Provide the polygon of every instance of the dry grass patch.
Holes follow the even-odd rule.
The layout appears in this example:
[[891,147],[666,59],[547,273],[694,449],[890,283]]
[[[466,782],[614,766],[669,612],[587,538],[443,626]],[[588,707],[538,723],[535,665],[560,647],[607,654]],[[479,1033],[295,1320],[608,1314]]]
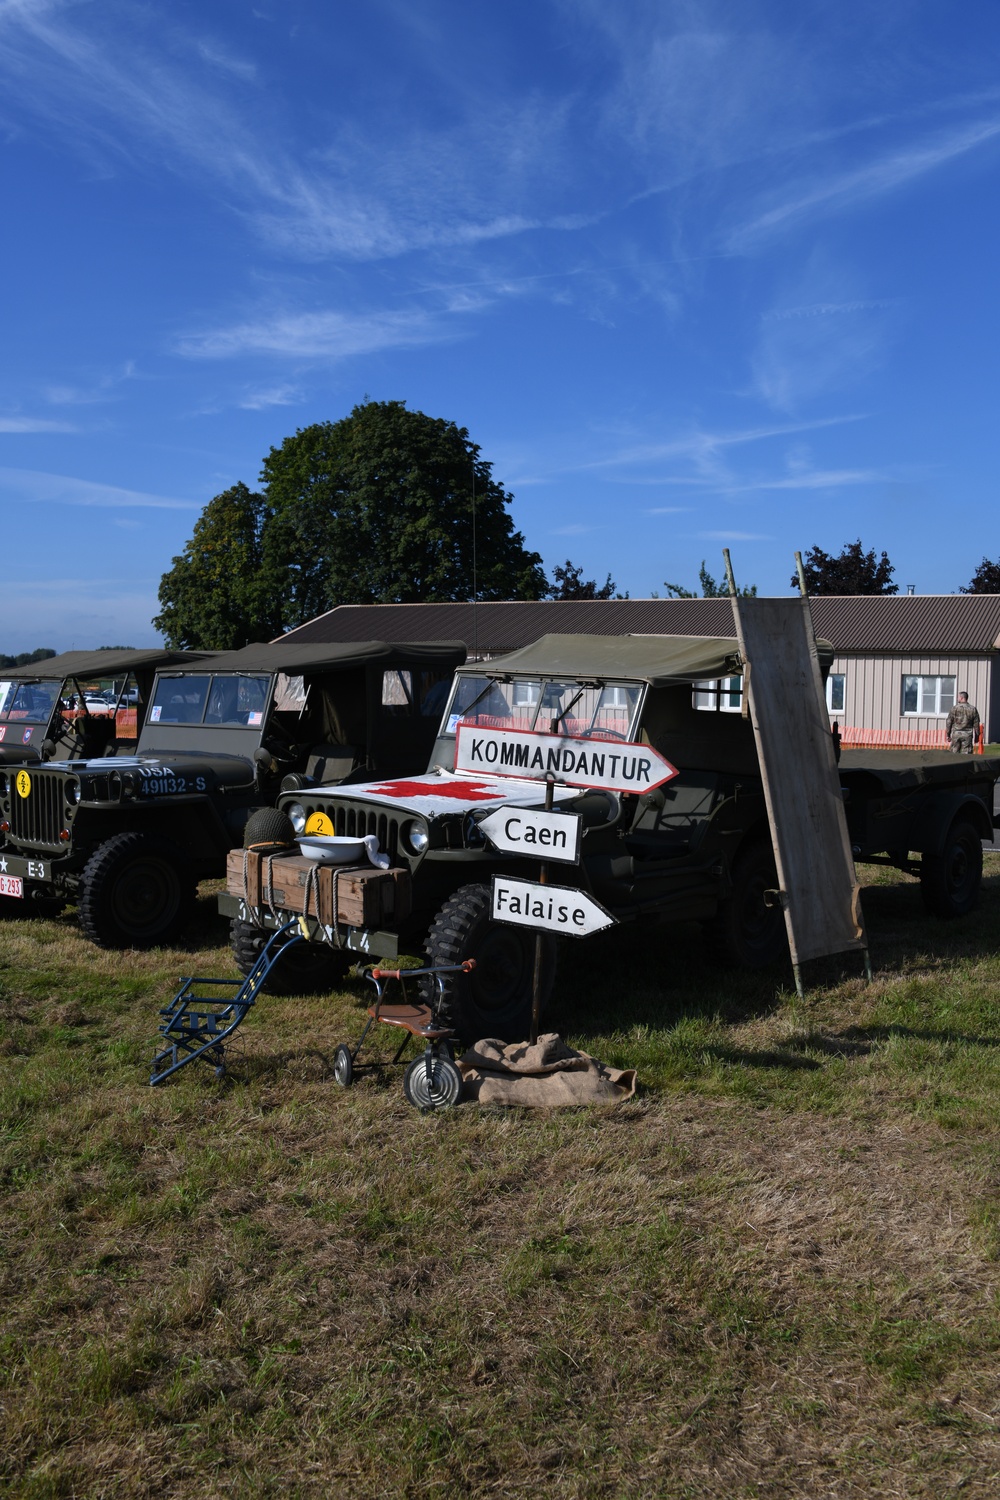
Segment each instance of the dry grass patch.
[[692,932],[662,933],[641,952],[627,932],[567,954],[553,1021],[576,1041],[618,1063],[637,1063],[647,1091],[619,1109],[537,1115],[474,1110],[423,1119],[404,1104],[397,1076],[369,1075],[345,1095],[331,1081],[333,1046],[356,1033],[365,993],[357,983],[324,1000],[261,999],[243,1031],[243,1054],[222,1086],[192,1067],[155,1092],[145,1084],[158,1011],[182,973],[233,973],[207,908],[185,953],[97,954],[68,921],[0,926],[0,1174],[0,1403],[5,1435],[0,1482],[11,1497],[408,1495],[699,1496],[993,1496],[1000,1472],[995,1236],[997,1032],[992,996],[1000,974],[992,939],[1000,898],[991,880],[980,920],[931,935],[906,886],[877,885],[866,903],[881,977],[868,989],[834,965],[801,1009],[778,976],[730,977],[704,964]]

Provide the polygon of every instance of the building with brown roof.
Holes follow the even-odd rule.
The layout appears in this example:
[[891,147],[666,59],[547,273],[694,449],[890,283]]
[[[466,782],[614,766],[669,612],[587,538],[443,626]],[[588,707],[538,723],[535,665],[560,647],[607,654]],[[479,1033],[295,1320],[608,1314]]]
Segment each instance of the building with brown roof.
[[[963,689],[978,707],[990,741],[1000,741],[1000,595],[952,595],[938,596],[825,596],[810,601],[816,634],[832,642],[836,653],[828,683],[828,707],[841,726],[898,733],[943,733],[947,711]],[[525,646],[547,633],[652,634],[723,636],[735,633],[730,603],[724,598],[414,604],[342,605],[292,631],[287,639],[321,642],[364,640],[464,640],[471,656],[492,656]],[[706,696],[705,701],[736,709],[739,703],[738,682],[727,692]]]

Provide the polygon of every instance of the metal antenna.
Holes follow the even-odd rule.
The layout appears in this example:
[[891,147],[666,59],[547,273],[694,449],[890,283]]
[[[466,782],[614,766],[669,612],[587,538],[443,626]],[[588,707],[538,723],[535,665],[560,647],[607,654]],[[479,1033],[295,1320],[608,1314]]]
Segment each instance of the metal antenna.
[[474,646],[473,655],[474,659],[478,659],[478,623],[477,548],[476,505],[476,487],[475,456],[473,452],[472,463],[472,560],[473,582],[473,624]]

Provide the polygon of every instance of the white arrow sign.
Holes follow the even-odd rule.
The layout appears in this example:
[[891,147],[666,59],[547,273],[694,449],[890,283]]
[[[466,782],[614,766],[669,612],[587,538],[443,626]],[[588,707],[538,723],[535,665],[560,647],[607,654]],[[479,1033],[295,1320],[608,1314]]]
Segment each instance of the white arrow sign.
[[496,848],[505,852],[528,854],[541,859],[575,864],[579,862],[582,820],[579,814],[541,811],[508,806],[493,813],[479,822],[478,827]]
[[492,917],[495,921],[568,936],[583,937],[615,924],[616,919],[588,895],[576,889],[553,885],[544,885],[520,879],[498,875],[492,878]]
[[619,741],[576,738],[526,731],[481,729],[460,722],[457,727],[455,770],[541,780],[550,774],[566,784],[642,794],[675,777],[679,771],[648,745]]

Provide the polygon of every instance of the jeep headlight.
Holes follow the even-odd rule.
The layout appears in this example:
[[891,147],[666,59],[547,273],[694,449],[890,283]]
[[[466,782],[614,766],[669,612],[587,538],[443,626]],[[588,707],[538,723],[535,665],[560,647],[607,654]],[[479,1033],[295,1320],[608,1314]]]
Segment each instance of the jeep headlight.
[[289,805],[284,809],[292,824],[294,830],[296,834],[300,834],[304,831],[306,822],[306,812],[302,804],[296,802]]
[[413,820],[405,825],[403,832],[404,839],[413,853],[420,855],[425,852],[429,844],[429,833],[425,824],[420,820]]
[[73,804],[80,804],[82,793],[81,784],[78,780],[71,780],[67,785],[67,800]]

